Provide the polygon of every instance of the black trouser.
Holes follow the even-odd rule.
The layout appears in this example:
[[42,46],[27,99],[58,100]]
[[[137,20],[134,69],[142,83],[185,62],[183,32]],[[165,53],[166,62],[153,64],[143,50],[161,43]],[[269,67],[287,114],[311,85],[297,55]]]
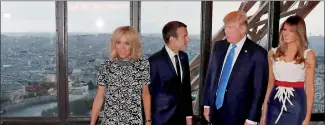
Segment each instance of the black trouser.
[[178,105],[176,109],[174,114],[168,122],[168,125],[186,125],[186,116],[182,115],[184,114],[184,110],[181,110],[180,105]]
[[213,109],[214,107],[214,111],[213,111],[211,116],[213,117],[209,119],[211,119],[210,123],[212,123],[214,125],[223,125],[223,123],[220,123],[224,120],[221,120],[222,116],[220,116],[222,108],[221,107],[218,111],[214,106]]
[[[214,125],[244,125],[246,118],[245,120],[245,116],[237,116],[241,114],[236,114],[229,112],[228,107],[224,108],[226,107],[221,107],[221,108],[217,110],[214,106],[213,108],[215,108],[213,113],[212,114],[211,123]],[[238,115],[236,116],[233,115]]]

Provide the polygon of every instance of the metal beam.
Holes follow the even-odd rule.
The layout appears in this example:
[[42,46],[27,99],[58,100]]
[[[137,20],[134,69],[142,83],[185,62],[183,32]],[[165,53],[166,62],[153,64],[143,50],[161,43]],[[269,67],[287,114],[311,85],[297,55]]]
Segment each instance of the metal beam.
[[[257,35],[258,37],[258,41],[262,42],[260,41],[268,32],[267,27],[268,29],[268,25],[266,24],[267,25],[263,26],[262,30],[261,28]],[[267,49],[266,47],[265,49]]]
[[202,1],[201,4],[201,42],[200,47],[201,45],[200,59],[201,57],[200,64],[200,78],[199,93],[196,100],[198,100],[199,104],[199,115],[203,115],[203,111],[202,102],[204,84],[206,73],[208,67],[210,52],[211,45],[212,27],[212,18],[213,6],[213,2],[211,1]]
[[261,6],[263,5],[265,1],[260,1],[260,3],[259,7],[263,7]]
[[34,125],[58,125],[60,123],[60,119],[59,121],[58,117],[4,117],[4,119],[1,115],[2,121],[1,119],[0,125],[20,125],[18,124],[25,125],[29,125],[27,124]]
[[267,50],[269,50],[273,47],[277,47],[278,46],[279,30],[280,13],[280,2],[278,1],[270,1],[269,5],[268,28],[268,39]]
[[130,1],[130,26],[134,27],[140,34],[141,29],[140,22],[141,12],[140,14],[141,8],[141,1]]
[[292,10],[291,10],[280,14],[280,18],[292,15],[296,13],[301,9],[303,8],[297,8]]
[[56,8],[56,39],[57,43],[56,66],[57,67],[56,71],[57,87],[58,107],[58,114],[60,121],[60,125],[65,125],[65,122],[68,116],[68,103],[69,105],[68,98],[68,76],[67,70],[68,66],[67,64],[68,60],[68,49],[67,38],[68,40],[67,33],[67,1],[57,1],[55,2]]
[[252,17],[248,19],[248,27],[249,29],[252,28],[253,24],[259,20],[260,20],[261,16],[266,12],[267,12],[267,7],[269,3],[270,2],[264,2],[263,4]]
[[[247,2],[242,2],[238,10],[241,10],[245,12],[246,13],[248,12],[257,1],[245,1]],[[219,31],[218,31],[216,35],[213,36],[212,40],[212,44],[214,44],[214,42],[219,40],[223,39],[225,35],[224,31],[224,27],[223,25]],[[251,16],[248,16],[249,19]]]
[[305,5],[305,1],[300,1],[298,7],[303,7]]
[[320,1],[308,1],[306,5],[305,4],[304,8],[299,10],[296,14],[297,15],[302,16],[300,17],[304,18],[318,5]]
[[[282,13],[280,14],[280,18],[295,14],[296,13],[302,8],[298,8],[296,9]],[[255,23],[253,27],[262,25],[267,23],[268,21],[268,19],[265,19],[260,21],[256,23]]]
[[[280,18],[296,13],[297,10],[295,10],[297,9],[293,10],[286,12],[286,11],[290,9],[291,5],[292,7],[295,2],[291,1],[287,1],[284,5],[281,6],[281,3],[284,1],[280,1],[281,11]],[[260,21],[256,23],[255,23],[253,27],[258,27],[258,26],[266,24],[268,21],[268,19],[265,19]]]
[[198,82],[200,74],[199,76],[199,74],[195,76],[191,81],[191,92],[192,92],[200,88],[199,82]]
[[[293,3],[297,3],[293,1],[287,1],[283,6],[283,2],[282,4],[283,1],[280,1],[280,12],[281,10],[280,18],[294,14],[300,9],[302,8],[299,8],[286,12],[288,10],[295,4]],[[253,27],[257,27],[261,25],[265,25],[258,31],[257,36],[258,36],[260,37],[255,39],[261,39],[263,35],[264,36],[267,32],[268,24],[266,24],[268,21],[268,19],[263,19],[265,20],[260,21],[256,23],[255,23]]]
[[[325,112],[319,114],[322,114],[322,116],[319,116],[323,118],[322,121],[325,121]],[[322,100],[324,101],[322,101],[325,106],[324,96]],[[323,84],[323,89],[325,92],[325,86]],[[324,0],[323,3],[324,5],[322,6],[325,6],[325,4]],[[311,120],[314,120],[312,118],[314,117],[312,115]],[[325,31],[325,26],[323,27],[324,29],[324,33]],[[323,39],[325,43],[324,37],[323,35]],[[324,10],[325,12],[325,7]]]
[[241,10],[245,12],[246,14],[248,12],[257,1],[245,1],[247,2],[242,2],[238,10]]
[[194,59],[201,57],[200,56],[200,54],[196,55],[194,57],[190,62],[190,67],[193,67],[189,69],[191,70],[190,71],[194,70],[196,65],[198,65],[199,61]]
[[285,4],[282,4],[283,1],[280,2],[281,8],[281,12],[284,12],[288,10],[294,6],[297,1],[286,1]]

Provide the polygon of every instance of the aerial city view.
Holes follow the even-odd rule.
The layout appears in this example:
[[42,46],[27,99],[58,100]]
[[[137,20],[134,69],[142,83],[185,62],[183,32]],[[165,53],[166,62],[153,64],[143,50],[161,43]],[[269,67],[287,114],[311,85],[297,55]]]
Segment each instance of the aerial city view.
[[[14,117],[37,116],[57,116],[58,112],[57,106],[56,58],[56,41],[54,33],[1,33],[1,107],[0,112],[1,116]],[[91,34],[69,33],[68,40],[68,71],[69,103],[69,114],[72,116],[90,116],[90,113],[93,99],[96,93],[96,82],[98,69],[101,62],[108,58],[108,40],[111,34]],[[307,36],[311,47],[317,55],[317,60],[315,84],[316,92],[313,113],[324,113],[324,54],[324,36]],[[141,40],[143,47],[143,54],[146,58],[163,47],[164,43],[160,34],[142,34]],[[188,45],[187,51],[190,60],[200,52],[200,35],[190,35],[190,41]],[[266,46],[266,38],[259,41],[259,44],[264,47]],[[193,98],[194,100],[197,92],[193,92]]]

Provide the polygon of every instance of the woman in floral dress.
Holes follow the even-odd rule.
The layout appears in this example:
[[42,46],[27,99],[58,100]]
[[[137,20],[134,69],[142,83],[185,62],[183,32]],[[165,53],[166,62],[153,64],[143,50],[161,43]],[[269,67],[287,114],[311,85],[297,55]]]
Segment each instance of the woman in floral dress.
[[116,29],[113,33],[110,39],[110,58],[102,63],[99,71],[98,78],[98,87],[97,94],[94,100],[92,109],[91,120],[91,125],[95,125],[99,113],[103,103],[104,103],[104,116],[102,120],[101,125],[138,125],[143,124],[142,111],[142,99],[145,115],[146,125],[150,125],[150,96],[149,92],[148,85],[150,81],[149,72],[149,63],[147,59],[141,58],[141,45],[139,35],[135,29],[129,26],[123,26]]

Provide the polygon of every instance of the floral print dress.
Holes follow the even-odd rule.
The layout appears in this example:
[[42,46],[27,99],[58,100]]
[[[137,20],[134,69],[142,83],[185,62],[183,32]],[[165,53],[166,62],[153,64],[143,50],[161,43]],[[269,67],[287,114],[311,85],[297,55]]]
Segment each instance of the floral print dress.
[[102,63],[99,71],[98,78],[98,85],[105,86],[104,115],[101,125],[138,125],[143,124],[142,115],[142,86],[150,83],[149,61],[146,59],[140,58],[142,59],[131,61],[119,61],[107,60]]

